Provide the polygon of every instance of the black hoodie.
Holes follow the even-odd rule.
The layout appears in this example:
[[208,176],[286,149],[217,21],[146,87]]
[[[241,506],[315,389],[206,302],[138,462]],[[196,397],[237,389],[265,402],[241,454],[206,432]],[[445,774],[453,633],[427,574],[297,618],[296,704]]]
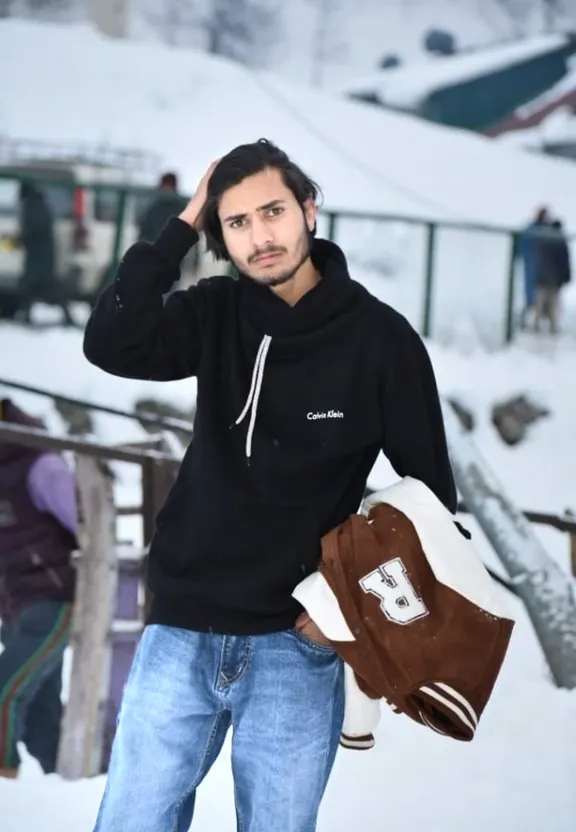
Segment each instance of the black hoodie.
[[292,627],[301,609],[291,596],[294,586],[318,567],[321,536],[358,510],[370,471],[381,448],[399,476],[411,475],[427,484],[452,512],[457,503],[435,380],[425,346],[408,321],[349,277],[345,256],[335,244],[316,239],[311,256],[322,280],[293,307],[249,278],[214,277],[163,299],[178,276],[179,263],[199,237],[184,221],[172,219],[154,243],[137,242],[122,259],[115,282],[101,296],[85,329],[84,352],[89,361],[110,373],[125,377],[164,381],[196,376],[198,381],[194,437],[182,463],[177,481],[158,519],[150,552],[148,580],[154,598],[148,622],[229,634],[256,634]]

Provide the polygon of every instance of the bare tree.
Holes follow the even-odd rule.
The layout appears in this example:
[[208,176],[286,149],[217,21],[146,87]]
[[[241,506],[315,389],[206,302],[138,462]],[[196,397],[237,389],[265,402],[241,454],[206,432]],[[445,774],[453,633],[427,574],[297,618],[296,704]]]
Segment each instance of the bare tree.
[[201,24],[205,37],[205,47],[207,52],[236,60],[247,65],[257,65],[265,63],[270,50],[277,40],[279,19],[279,5],[273,0],[210,0],[203,16]]
[[510,22],[513,34],[518,37],[526,34],[534,9],[534,0],[493,0],[494,4],[500,11],[504,13]]
[[[492,8],[505,16],[511,26],[513,34],[519,37],[539,31],[554,31],[576,20],[576,7],[572,0],[492,0]],[[478,7],[485,15],[489,10],[485,0],[478,0]]]
[[13,0],[0,0],[0,19],[9,17],[13,14],[13,10],[14,4]]
[[543,26],[546,31],[552,31],[559,26],[576,21],[576,8],[573,0],[539,0],[542,7]]
[[162,0],[162,3],[158,3],[154,0],[150,0],[150,2],[143,4],[142,14],[147,23],[154,29],[162,42],[170,46],[189,45],[190,36],[198,27],[197,3],[193,0]]
[[343,24],[342,13],[346,4],[345,0],[308,0],[314,8],[315,16],[315,23],[312,44],[311,67],[311,82],[313,86],[321,87],[324,79],[324,72],[326,65],[344,59],[346,51],[346,44],[341,36]]
[[163,42],[170,45],[195,46],[211,54],[229,58],[248,65],[264,64],[269,49],[276,43],[279,17],[279,0],[163,0],[162,5],[153,0],[147,0],[144,4],[143,16],[158,34]]
[[25,0],[25,7],[32,15],[36,14],[46,14],[59,13],[72,11],[75,8],[76,4],[75,0]]

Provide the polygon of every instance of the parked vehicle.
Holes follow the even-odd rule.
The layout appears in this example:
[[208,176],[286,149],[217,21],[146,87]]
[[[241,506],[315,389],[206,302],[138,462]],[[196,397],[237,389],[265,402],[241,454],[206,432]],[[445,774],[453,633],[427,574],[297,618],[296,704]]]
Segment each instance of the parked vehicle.
[[[54,217],[55,257],[55,276],[68,300],[82,300],[92,303],[105,283],[110,278],[118,229],[119,199],[121,188],[131,188],[125,201],[120,239],[121,245],[120,254],[138,238],[138,220],[154,192],[144,192],[142,188],[152,188],[156,181],[156,171],[140,173],[136,158],[128,171],[126,166],[127,152],[119,156],[119,163],[80,160],[73,156],[65,158],[57,154],[6,161],[0,151],[0,315],[11,318],[18,305],[18,286],[23,268],[24,253],[18,239],[20,220],[19,190],[21,182],[29,181],[42,191]],[[188,260],[183,271],[182,285],[186,286],[209,274],[222,271],[222,265],[216,266],[211,257],[202,251],[200,257]],[[87,187],[98,183],[98,188]]]

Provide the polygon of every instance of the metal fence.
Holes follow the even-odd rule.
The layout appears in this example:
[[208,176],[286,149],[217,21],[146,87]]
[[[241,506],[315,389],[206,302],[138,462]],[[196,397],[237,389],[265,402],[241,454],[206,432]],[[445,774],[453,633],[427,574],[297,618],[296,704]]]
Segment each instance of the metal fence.
[[[320,209],[318,233],[340,244],[346,252],[353,276],[361,280],[371,291],[403,313],[422,335],[447,343],[462,333],[472,333],[486,345],[496,347],[513,340],[524,301],[522,266],[516,256],[518,229],[385,214]],[[105,180],[104,167],[98,180],[83,181],[73,174],[55,175],[53,169],[42,170],[13,166],[0,166],[0,296],[15,277],[7,273],[6,261],[12,260],[12,271],[17,268],[17,253],[6,250],[15,227],[19,184],[25,180],[33,182],[44,192],[56,218],[57,256],[57,278],[65,284],[68,298],[92,303],[114,272],[125,249],[137,239],[138,217],[156,194],[155,189]],[[214,264],[204,253],[200,259],[200,277],[222,270],[222,264]]]

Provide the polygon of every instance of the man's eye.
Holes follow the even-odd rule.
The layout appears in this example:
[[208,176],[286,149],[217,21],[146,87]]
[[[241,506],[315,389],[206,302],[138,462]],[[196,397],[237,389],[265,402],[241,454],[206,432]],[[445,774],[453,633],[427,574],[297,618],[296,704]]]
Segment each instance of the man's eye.
[[244,221],[242,219],[238,219],[231,222],[230,225],[231,228],[237,228],[241,227]]

